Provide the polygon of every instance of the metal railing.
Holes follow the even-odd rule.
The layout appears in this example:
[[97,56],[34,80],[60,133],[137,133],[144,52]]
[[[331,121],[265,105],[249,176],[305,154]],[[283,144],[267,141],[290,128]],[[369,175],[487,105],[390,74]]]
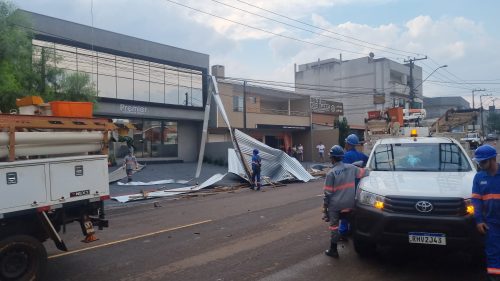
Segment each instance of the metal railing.
[[292,116],[307,117],[309,116],[309,112],[297,111],[279,110],[275,109],[268,109],[260,108],[259,112],[254,112],[252,113],[261,114],[277,115]]

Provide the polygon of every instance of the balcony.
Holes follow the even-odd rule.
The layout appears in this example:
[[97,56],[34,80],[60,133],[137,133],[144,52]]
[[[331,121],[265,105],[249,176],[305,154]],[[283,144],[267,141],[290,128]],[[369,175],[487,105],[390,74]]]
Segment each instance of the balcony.
[[280,111],[272,110],[274,111],[255,113],[247,113],[247,124],[248,128],[256,128],[258,124],[263,125],[275,125],[296,126],[309,127],[311,122],[310,118],[309,113],[303,112],[290,112],[289,116],[287,111]]
[[395,81],[389,81],[389,87],[388,89],[391,94],[408,95],[409,95],[409,88],[408,86]]

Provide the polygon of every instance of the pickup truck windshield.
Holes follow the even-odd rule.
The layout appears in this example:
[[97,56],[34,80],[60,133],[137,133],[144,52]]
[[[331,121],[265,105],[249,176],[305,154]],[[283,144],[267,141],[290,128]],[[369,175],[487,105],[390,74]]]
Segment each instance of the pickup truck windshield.
[[479,136],[476,134],[467,134],[466,138],[476,138]]
[[375,147],[374,153],[370,163],[370,169],[377,171],[444,171],[453,172],[470,171],[471,167],[467,158],[456,144],[448,143],[405,143],[401,144],[380,144]]

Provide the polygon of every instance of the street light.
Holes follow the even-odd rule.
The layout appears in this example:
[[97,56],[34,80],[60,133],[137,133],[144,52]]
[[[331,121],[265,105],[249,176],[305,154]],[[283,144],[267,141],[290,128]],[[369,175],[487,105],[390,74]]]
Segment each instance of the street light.
[[425,81],[429,78],[438,70],[442,68],[445,68],[449,66],[447,65],[444,65],[440,66],[432,71],[420,84],[413,88],[415,89],[422,85]]

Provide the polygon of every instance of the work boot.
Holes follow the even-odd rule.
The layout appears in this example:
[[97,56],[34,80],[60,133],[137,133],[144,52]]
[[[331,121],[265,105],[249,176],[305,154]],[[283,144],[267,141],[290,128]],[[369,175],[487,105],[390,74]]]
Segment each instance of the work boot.
[[348,242],[349,240],[347,236],[345,235],[340,235],[339,240],[339,242]]
[[254,186],[253,185],[249,188],[252,190],[255,190]]
[[331,243],[330,247],[331,248],[325,251],[325,255],[326,255],[333,258],[339,258],[339,254],[337,248],[337,244],[335,243]]

